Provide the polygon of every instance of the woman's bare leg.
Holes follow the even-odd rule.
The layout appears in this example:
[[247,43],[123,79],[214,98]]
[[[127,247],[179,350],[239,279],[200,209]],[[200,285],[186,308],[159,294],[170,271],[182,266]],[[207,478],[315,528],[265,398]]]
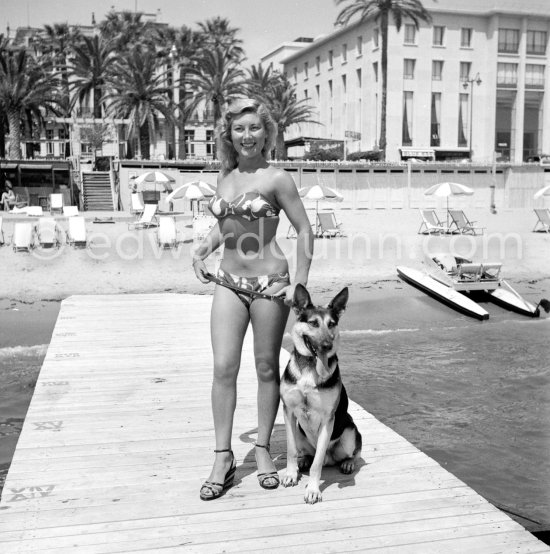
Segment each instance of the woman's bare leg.
[[[285,327],[289,312],[289,307],[280,302],[258,299],[255,299],[252,304],[250,311],[254,337],[254,350],[258,383],[257,401],[258,405],[258,433],[257,444],[264,445],[269,444],[279,404],[279,385],[280,381],[279,360],[281,345]],[[274,471],[275,467],[267,449],[257,448],[255,452],[258,466],[258,473],[268,473]],[[270,293],[275,291],[270,289]]]
[[[250,318],[246,308],[233,291],[217,285],[214,295],[211,314],[211,336],[214,359],[214,370],[211,397],[215,434],[216,450],[230,449],[233,424],[233,418],[236,405],[236,385],[240,364],[243,341]],[[230,452],[216,453],[214,465],[208,480],[212,482],[223,483],[225,475],[229,469],[232,458]]]

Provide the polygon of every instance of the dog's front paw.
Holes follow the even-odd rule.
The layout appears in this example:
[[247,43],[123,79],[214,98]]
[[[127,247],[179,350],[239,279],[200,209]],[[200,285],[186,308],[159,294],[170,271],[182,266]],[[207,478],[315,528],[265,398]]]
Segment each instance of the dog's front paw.
[[322,495],[320,490],[318,486],[308,483],[304,497],[305,502],[309,504],[314,504],[322,501]]
[[299,476],[298,471],[294,469],[291,469],[287,468],[284,476],[281,481],[281,484],[285,487],[290,487],[295,486],[298,484]]
[[344,474],[350,474],[354,471],[355,467],[355,461],[352,459],[347,459],[343,461],[342,462],[340,466],[340,471]]

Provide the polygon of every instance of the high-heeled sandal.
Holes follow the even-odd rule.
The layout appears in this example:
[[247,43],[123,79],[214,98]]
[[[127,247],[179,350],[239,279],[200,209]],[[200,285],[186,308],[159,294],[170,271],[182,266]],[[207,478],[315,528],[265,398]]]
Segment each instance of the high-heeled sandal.
[[[257,477],[260,485],[262,488],[270,490],[275,489],[280,485],[280,480],[279,475],[277,471],[272,472],[258,473]],[[270,448],[270,444],[265,445],[255,444],[256,448],[264,448],[269,454]],[[271,483],[268,482],[271,481]]]
[[230,468],[225,475],[223,484],[215,482],[207,481],[204,482],[200,490],[200,499],[207,501],[219,498],[223,494],[233,485],[236,468],[236,461],[233,453],[231,449],[223,449],[221,450],[214,450],[215,453],[230,452],[232,456],[232,460]]

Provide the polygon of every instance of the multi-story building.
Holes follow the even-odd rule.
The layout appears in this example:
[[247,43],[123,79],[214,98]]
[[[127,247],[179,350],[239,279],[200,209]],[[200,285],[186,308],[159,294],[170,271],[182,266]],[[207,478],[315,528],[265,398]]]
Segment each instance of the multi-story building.
[[[390,18],[388,39],[387,104],[387,161],[395,161],[411,158],[436,159],[470,159],[480,162],[507,160],[514,163],[535,159],[542,154],[550,154],[550,81],[548,37],[550,33],[550,3],[546,0],[523,2],[510,0],[425,0],[424,4],[432,17],[431,24],[421,23],[417,30],[412,21],[404,20],[399,32]],[[285,72],[296,87],[299,98],[308,98],[318,111],[319,124],[306,124],[293,128],[287,138],[291,144],[306,143],[308,138],[345,141],[348,152],[377,149],[380,132],[381,90],[381,41],[379,23],[372,18],[362,23],[352,23],[314,41],[282,60]]]

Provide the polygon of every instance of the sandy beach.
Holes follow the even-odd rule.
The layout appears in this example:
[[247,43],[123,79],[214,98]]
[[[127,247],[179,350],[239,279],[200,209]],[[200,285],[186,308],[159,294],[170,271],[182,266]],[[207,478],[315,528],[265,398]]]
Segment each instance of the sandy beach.
[[[309,286],[313,292],[323,292],[347,285],[358,294],[364,289],[386,287],[385,283],[397,282],[396,265],[420,267],[426,253],[449,251],[480,261],[495,261],[503,263],[502,275],[516,285],[519,291],[534,297],[548,295],[550,288],[550,233],[532,233],[536,218],[532,210],[508,210],[492,214],[486,209],[468,210],[468,217],[486,229],[482,236],[427,236],[417,234],[421,219],[418,210],[360,210],[335,208],[336,216],[346,237],[331,239],[316,239]],[[192,229],[192,214],[176,214],[180,244],[175,250],[160,250],[156,243],[156,229],[130,230],[128,224],[135,218],[123,212],[84,213],[90,245],[87,249],[76,249],[65,243],[58,249],[35,248],[31,253],[14,252],[9,245],[15,221],[23,220],[24,216],[4,215],[3,228],[6,245],[0,249],[0,265],[3,274],[1,298],[30,302],[38,300],[59,300],[74,294],[113,294],[146,292],[211,293],[213,287],[200,284],[191,269]],[[278,239],[293,268],[295,240],[286,238],[289,222],[283,217],[280,222]],[[103,224],[93,222],[96,217],[114,219],[115,223]],[[58,217],[58,223],[65,230],[68,226],[66,218]],[[209,268],[214,269],[217,259],[212,255],[208,261]],[[308,205],[308,214],[313,221],[316,212]]]

